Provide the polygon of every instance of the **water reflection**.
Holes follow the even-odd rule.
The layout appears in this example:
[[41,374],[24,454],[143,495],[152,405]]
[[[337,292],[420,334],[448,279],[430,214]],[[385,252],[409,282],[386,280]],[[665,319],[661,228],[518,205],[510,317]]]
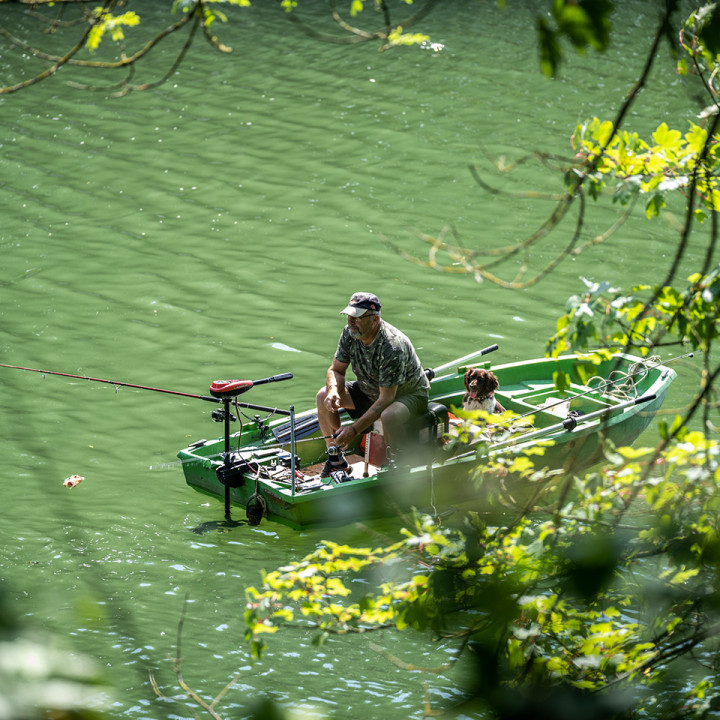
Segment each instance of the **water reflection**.
[[249,526],[248,521],[237,521],[230,519],[225,519],[221,521],[206,521],[190,529],[194,534],[203,535],[209,533],[222,533],[245,526]]

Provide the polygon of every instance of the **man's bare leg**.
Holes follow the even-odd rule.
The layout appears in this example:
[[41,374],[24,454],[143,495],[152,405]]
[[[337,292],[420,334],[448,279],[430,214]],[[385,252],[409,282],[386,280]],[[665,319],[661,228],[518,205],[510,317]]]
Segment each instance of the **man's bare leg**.
[[384,410],[381,416],[383,428],[383,433],[386,445],[395,453],[407,442],[407,428],[411,415],[409,408],[403,402],[395,401]]
[[[318,391],[316,398],[317,411],[320,428],[328,446],[334,445],[333,436],[340,427],[341,423],[338,410],[330,408],[326,402],[327,394],[327,389],[324,387]],[[354,404],[350,395],[344,388],[340,395],[341,408],[354,409]]]

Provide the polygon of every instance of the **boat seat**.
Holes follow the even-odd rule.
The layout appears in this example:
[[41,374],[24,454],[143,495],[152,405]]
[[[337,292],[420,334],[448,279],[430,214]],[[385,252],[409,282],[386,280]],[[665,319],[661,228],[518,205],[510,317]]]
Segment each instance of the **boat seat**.
[[427,411],[413,421],[413,429],[422,437],[427,434],[428,438],[439,439],[443,433],[449,432],[449,419],[448,408],[444,405],[440,403],[429,401]]

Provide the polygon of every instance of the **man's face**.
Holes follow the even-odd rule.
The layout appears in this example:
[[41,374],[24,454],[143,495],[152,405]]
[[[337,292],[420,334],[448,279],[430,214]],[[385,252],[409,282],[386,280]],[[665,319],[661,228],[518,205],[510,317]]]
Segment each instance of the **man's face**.
[[373,325],[372,320],[374,316],[372,313],[368,312],[357,318],[348,315],[347,322],[352,337],[356,339],[361,339],[369,334]]

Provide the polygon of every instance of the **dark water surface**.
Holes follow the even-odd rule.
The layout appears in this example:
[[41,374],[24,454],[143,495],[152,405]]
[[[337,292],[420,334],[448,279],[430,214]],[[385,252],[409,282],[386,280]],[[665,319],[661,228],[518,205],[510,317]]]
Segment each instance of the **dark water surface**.
[[[647,223],[640,214],[606,245],[561,265],[551,278],[521,292],[475,281],[471,276],[437,272],[405,262],[383,239],[425,256],[417,232],[435,235],[451,223],[468,246],[486,249],[515,242],[539,227],[552,203],[492,196],[476,186],[466,167],[475,162],[489,181],[506,190],[560,192],[560,181],[532,162],[508,177],[493,170],[482,150],[512,161],[536,149],[568,156],[574,123],[593,114],[610,118],[643,62],[655,18],[652,3],[623,2],[613,49],[576,58],[554,82],[539,75],[531,19],[523,5],[509,11],[462,1],[438,8],[427,25],[442,51],[414,48],[381,53],[370,44],[348,47],[313,42],[279,17],[273,5],[251,8],[242,23],[216,28],[233,55],[214,55],[199,42],[175,77],[159,89],[118,99],[69,89],[59,77],[0,101],[0,173],[4,209],[0,240],[0,362],[203,394],[214,379],[293,372],[293,381],[255,389],[252,402],[303,407],[314,401],[343,323],[339,311],[354,290],[372,290],[382,298],[384,316],[412,337],[426,367],[440,364],[496,341],[498,362],[540,355],[568,296],[582,289],[581,276],[626,287],[662,269],[674,252],[673,233],[660,222]],[[95,657],[115,684],[114,715],[131,719],[193,716],[173,671],[178,621],[189,593],[182,648],[184,679],[208,701],[239,671],[241,678],[220,704],[220,713],[240,718],[247,701],[267,693],[313,717],[421,718],[424,679],[434,703],[452,703],[462,668],[432,678],[398,669],[376,653],[364,637],[335,639],[318,651],[310,634],[295,629],[271,639],[268,658],[252,666],[243,645],[244,587],[260,582],[260,574],[312,551],[323,537],[364,544],[396,538],[402,519],[337,530],[299,533],[266,521],[258,528],[222,526],[222,504],[189,490],[174,459],[176,451],[196,439],[221,434],[204,403],[190,399],[4,369],[0,374],[0,446],[3,458],[3,518],[0,524],[0,577],[9,582],[17,610],[29,623],[56,631],[76,648]],[[665,53],[632,118],[633,128],[646,133],[661,122],[685,123],[689,94]],[[406,662],[435,667],[449,658],[451,644],[430,645],[408,632],[372,637]],[[537,247],[530,266],[540,269],[566,244],[573,228],[570,222]],[[608,202],[591,210],[591,231],[601,232],[619,211]],[[2,67],[15,81],[35,66],[14,53],[3,56]],[[86,478],[75,490],[63,489],[62,480],[75,472]],[[176,700],[158,700],[149,682],[150,670],[166,695]],[[521,258],[499,273],[511,281]],[[320,17],[325,5],[316,2],[310,12]]]

